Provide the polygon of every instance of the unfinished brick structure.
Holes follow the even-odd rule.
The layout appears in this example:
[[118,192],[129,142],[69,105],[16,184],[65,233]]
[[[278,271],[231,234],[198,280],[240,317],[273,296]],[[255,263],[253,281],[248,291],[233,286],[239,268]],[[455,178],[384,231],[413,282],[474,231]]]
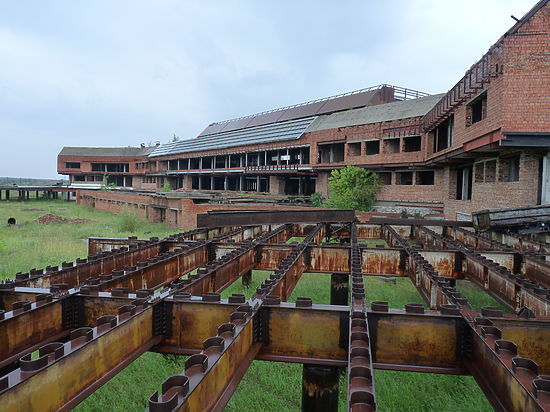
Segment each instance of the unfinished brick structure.
[[383,85],[348,94],[209,125],[197,138],[149,148],[137,148],[134,157],[113,156],[119,148],[100,156],[97,148],[64,148],[58,157],[58,172],[70,176],[71,183],[87,185],[101,181],[105,173],[117,185],[141,191],[156,191],[167,181],[173,189],[189,190],[193,189],[267,192],[275,194],[311,194],[317,191],[327,196],[329,171],[351,165],[366,167],[379,173],[385,184],[378,197],[379,204],[395,202],[419,202],[428,207],[441,208],[448,219],[468,219],[472,211],[488,208],[528,206],[550,202],[550,58],[550,6],[547,1],[539,1],[527,14],[504,34],[488,51],[446,94],[430,96],[398,87]]

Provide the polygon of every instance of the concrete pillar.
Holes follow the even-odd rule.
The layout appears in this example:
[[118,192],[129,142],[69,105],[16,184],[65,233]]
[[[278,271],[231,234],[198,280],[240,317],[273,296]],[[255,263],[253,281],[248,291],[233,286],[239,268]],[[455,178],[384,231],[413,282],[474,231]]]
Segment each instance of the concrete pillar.
[[198,177],[198,184],[199,190],[202,190],[202,177],[200,174]]
[[242,275],[242,285],[244,286],[248,286],[251,284],[252,278],[252,270],[249,271]]
[[336,273],[331,275],[330,303],[332,305],[348,305],[349,285],[349,275],[345,274],[338,274]]
[[224,178],[224,190],[228,190],[228,175],[225,175]]
[[264,153],[264,165],[267,166],[268,164],[268,155],[266,150]]
[[277,157],[276,155],[277,161],[277,165],[280,165],[280,150],[277,150]]
[[329,366],[313,365],[303,364],[302,389],[302,412],[315,412],[319,411],[328,412],[334,412],[338,411],[338,393],[339,375],[338,368]]
[[244,175],[240,175],[239,180],[239,191],[245,191],[246,187],[245,186],[245,179]]
[[246,152],[245,155],[245,167],[249,166],[248,165],[248,152]]
[[210,178],[210,190],[214,190],[214,175],[211,175]]
[[304,154],[303,156],[304,150],[303,148],[300,148],[299,155],[299,163],[300,165],[303,164],[303,160]]
[[289,163],[289,159],[290,161],[289,156],[289,150],[287,147],[286,152],[286,162],[287,166]]
[[201,156],[199,159],[199,169],[202,169],[203,167],[202,168],[203,164],[203,159]]
[[259,192],[260,192],[260,176],[258,176],[260,175],[256,176],[256,191]]
[[298,194],[302,195],[303,193],[303,179],[302,177],[298,177],[298,183],[299,187],[298,190]]

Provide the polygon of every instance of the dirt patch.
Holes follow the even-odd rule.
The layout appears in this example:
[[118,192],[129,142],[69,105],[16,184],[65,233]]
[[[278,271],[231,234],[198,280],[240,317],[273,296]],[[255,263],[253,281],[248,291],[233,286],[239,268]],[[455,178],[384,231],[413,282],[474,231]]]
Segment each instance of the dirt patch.
[[79,218],[73,219],[67,219],[57,215],[51,214],[48,214],[41,216],[34,221],[41,224],[67,223],[80,224],[89,222],[88,221],[88,219],[83,219]]

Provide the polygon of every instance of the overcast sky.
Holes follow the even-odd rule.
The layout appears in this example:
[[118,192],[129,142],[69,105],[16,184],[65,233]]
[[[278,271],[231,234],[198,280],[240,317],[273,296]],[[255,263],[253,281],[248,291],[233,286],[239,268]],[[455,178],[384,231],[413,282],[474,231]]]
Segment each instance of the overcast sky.
[[2,0],[0,8],[0,176],[56,178],[56,156],[63,146],[133,146],[153,141],[167,142],[174,133],[182,139],[193,138],[210,123],[383,83],[393,84],[432,93],[447,91],[463,74],[514,22],[509,15],[520,18],[535,4],[535,0],[489,0],[281,1],[142,1],[58,0],[14,1]]

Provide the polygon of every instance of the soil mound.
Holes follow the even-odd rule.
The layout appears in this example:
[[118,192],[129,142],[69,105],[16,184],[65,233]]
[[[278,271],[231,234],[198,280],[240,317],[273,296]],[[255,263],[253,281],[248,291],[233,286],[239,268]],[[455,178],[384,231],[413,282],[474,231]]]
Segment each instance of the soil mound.
[[67,223],[79,224],[88,222],[88,220],[86,219],[67,219],[57,215],[51,214],[46,214],[42,216],[41,216],[34,221],[41,224]]

